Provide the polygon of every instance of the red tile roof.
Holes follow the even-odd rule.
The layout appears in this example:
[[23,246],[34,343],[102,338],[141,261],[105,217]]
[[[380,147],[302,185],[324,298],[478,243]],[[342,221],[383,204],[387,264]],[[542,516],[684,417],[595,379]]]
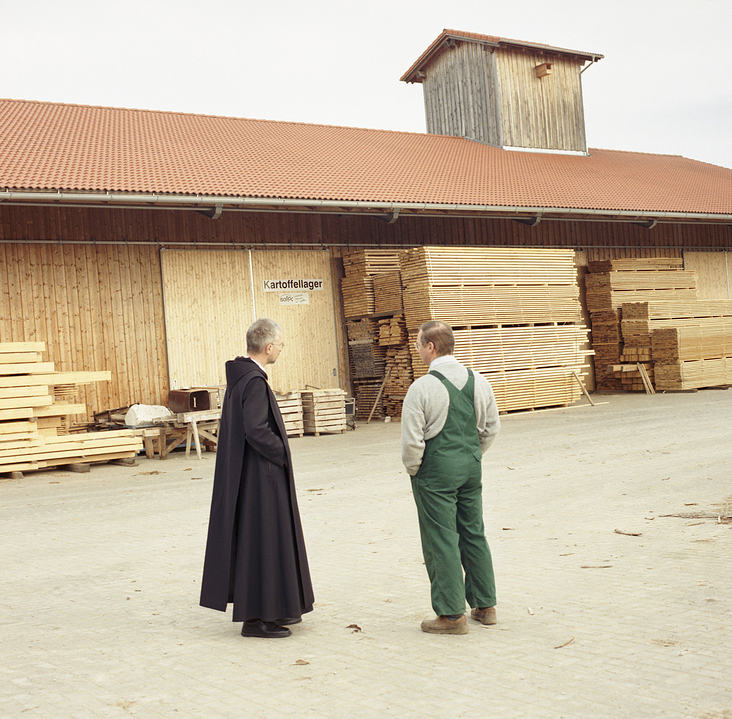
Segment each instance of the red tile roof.
[[326,200],[543,208],[732,214],[732,170],[680,157],[591,149],[588,157],[502,150],[458,137],[163,112],[6,100],[0,100],[0,188],[33,190],[126,192]]
[[590,52],[573,50],[548,45],[541,43],[529,42],[494,36],[448,29],[444,29],[441,34],[437,37],[399,80],[407,82],[421,82],[421,78],[417,75],[417,71],[426,69],[446,48],[445,41],[452,40],[475,42],[496,47],[512,47],[526,49],[532,49],[540,52],[574,56],[582,61],[598,60],[604,58],[602,54]]

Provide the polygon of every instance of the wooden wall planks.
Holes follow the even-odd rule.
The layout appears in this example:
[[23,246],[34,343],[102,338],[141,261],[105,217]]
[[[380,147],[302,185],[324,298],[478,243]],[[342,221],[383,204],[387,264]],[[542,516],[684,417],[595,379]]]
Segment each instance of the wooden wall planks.
[[684,251],[683,256],[685,269],[695,271],[698,277],[698,283],[699,299],[704,300],[732,299],[732,252],[702,252]]
[[[335,326],[330,254],[326,251],[276,251],[254,250],[250,252],[238,250],[166,250],[161,253],[165,295],[165,310],[171,387],[225,385],[225,361],[246,353],[246,330],[257,317],[267,316],[279,322],[285,334],[285,348],[279,361],[267,369],[272,387],[282,392],[302,389],[307,385],[323,388],[338,387],[340,382],[338,349]],[[322,279],[324,288],[306,293],[308,302],[304,304],[283,304],[281,296],[299,292],[264,291],[263,284],[266,279]]]
[[0,244],[0,280],[4,289],[0,296],[0,342],[46,341],[48,359],[61,371],[112,371],[113,381],[81,388],[80,397],[90,411],[124,406],[133,402],[159,403],[167,384],[167,365],[165,352],[160,273],[156,246],[85,246],[62,243],[51,245]]

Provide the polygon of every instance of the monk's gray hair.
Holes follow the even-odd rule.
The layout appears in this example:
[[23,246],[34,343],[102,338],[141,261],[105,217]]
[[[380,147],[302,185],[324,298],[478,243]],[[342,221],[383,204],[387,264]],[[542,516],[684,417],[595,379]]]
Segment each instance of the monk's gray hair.
[[274,321],[268,318],[259,318],[250,326],[246,334],[247,352],[257,354],[263,353],[267,345],[275,343],[281,340],[283,334],[281,326]]

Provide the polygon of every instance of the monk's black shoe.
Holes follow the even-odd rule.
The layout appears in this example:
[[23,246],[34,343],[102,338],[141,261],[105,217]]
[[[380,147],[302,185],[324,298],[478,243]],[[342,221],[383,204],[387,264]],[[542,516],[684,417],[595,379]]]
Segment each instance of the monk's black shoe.
[[245,622],[241,631],[242,636],[250,637],[271,638],[281,638],[291,636],[291,631],[285,627],[272,622],[268,622],[257,619],[254,620],[249,620]]
[[302,617],[298,617],[294,618],[287,618],[279,619],[275,620],[275,623],[282,626],[288,626],[300,623],[302,622]]

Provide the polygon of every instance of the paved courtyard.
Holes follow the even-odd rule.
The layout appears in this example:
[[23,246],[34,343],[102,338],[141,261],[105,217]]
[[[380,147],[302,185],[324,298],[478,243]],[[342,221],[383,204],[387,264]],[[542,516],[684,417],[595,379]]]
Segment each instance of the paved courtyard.
[[488,628],[471,621],[468,636],[435,636],[420,632],[419,621],[432,615],[409,482],[399,460],[399,423],[371,423],[345,435],[292,439],[301,511],[316,596],[316,609],[284,640],[245,639],[227,615],[197,606],[215,455],[186,459],[181,452],[164,461],[140,459],[137,467],[95,466],[90,473],[48,472],[0,482],[0,717],[75,719],[106,717],[326,718],[475,719],[732,718],[732,524],[717,517],[732,512],[732,390],[707,390],[692,394],[594,395],[595,408],[582,401],[570,408],[504,416],[502,433],[484,460],[486,527],[496,566],[499,624]]

